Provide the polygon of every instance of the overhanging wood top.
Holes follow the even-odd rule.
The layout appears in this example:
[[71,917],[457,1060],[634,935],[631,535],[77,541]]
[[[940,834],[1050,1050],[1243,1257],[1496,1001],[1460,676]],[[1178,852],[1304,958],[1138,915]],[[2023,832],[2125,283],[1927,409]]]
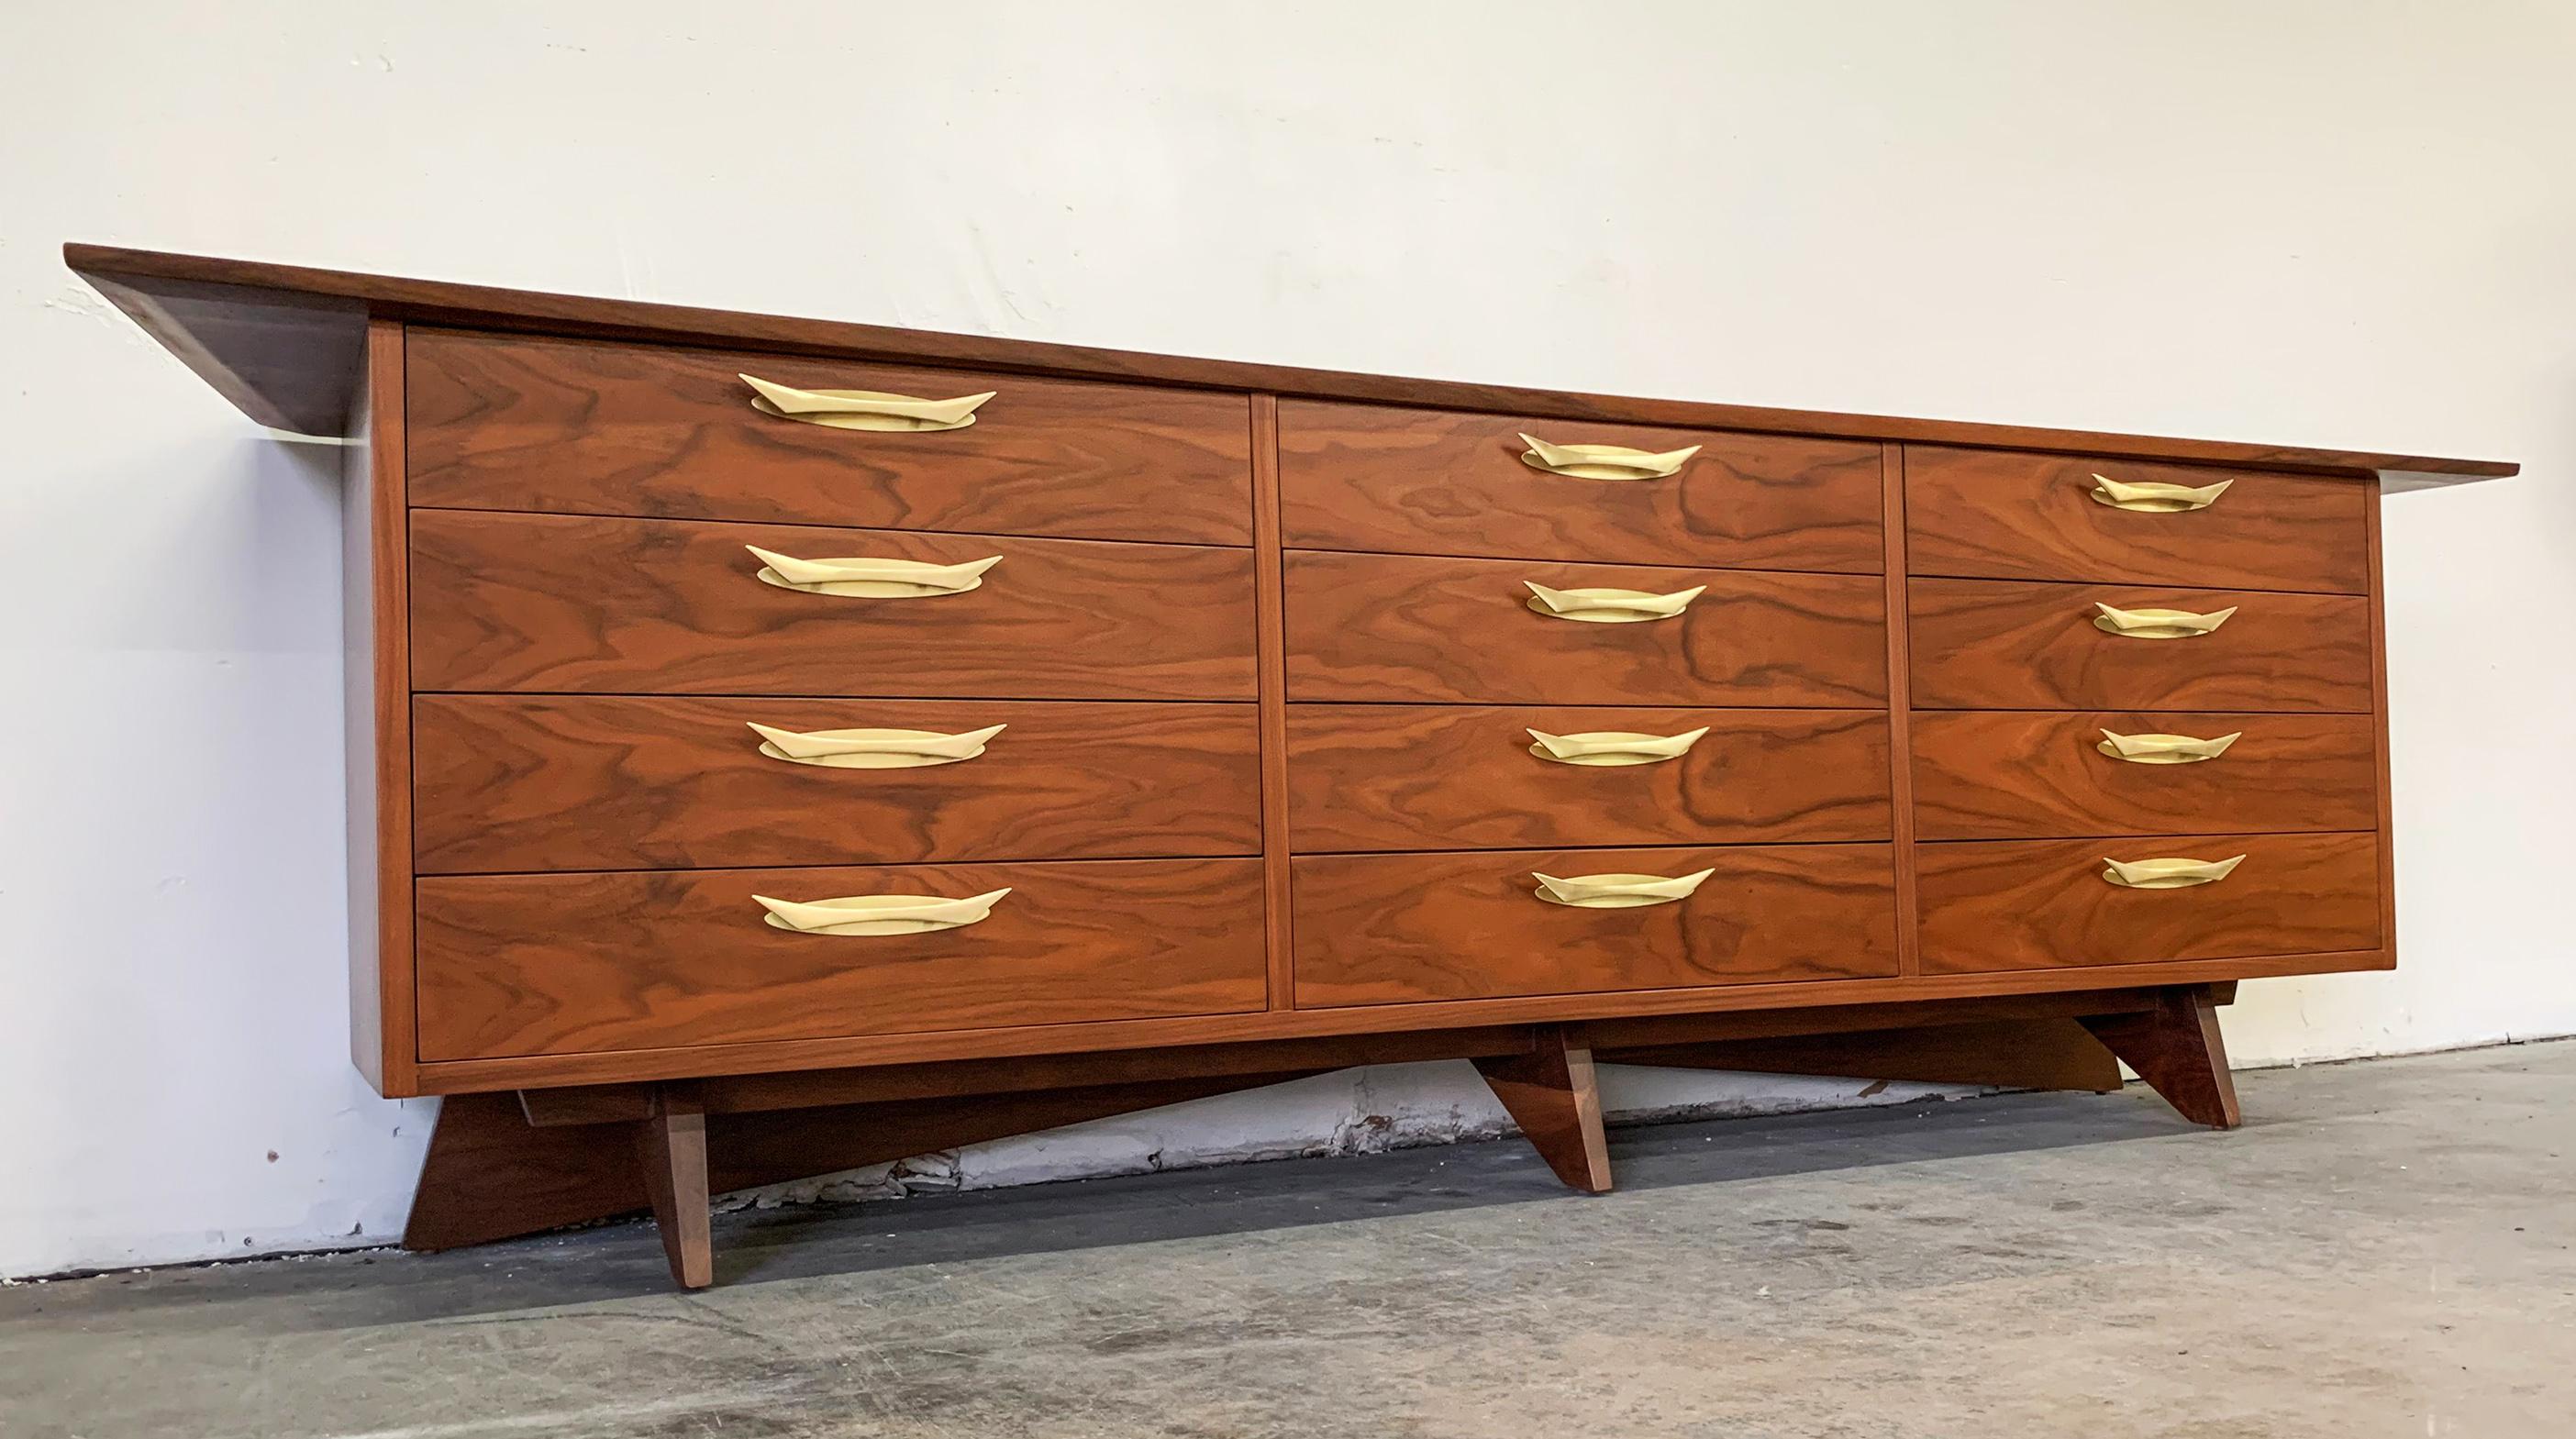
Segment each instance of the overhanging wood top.
[[1573,393],[1245,363],[547,293],[72,243],[63,247],[67,264],[255,422],[307,435],[344,435],[359,377],[365,324],[372,318],[605,339],[715,345],[870,361],[926,363],[1020,373],[1272,393],[1276,395],[1527,415],[1886,441],[1925,442],[2382,477],[2405,488],[2515,475],[2518,463]]

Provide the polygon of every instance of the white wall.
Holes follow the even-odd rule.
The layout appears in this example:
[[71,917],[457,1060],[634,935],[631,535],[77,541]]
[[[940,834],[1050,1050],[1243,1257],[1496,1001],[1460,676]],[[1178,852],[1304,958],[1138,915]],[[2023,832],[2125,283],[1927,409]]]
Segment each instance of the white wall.
[[[2576,12],[2557,4],[1515,4],[829,5],[128,3],[106,10],[8,1],[0,26],[0,754],[0,1274],[382,1239],[397,1227],[432,1108],[377,1101],[343,1060],[333,455],[264,437],[62,270],[56,246],[72,238],[708,305],[1342,368],[1749,402],[2522,459],[2526,478],[2390,503],[2403,971],[2248,986],[2231,1028],[2245,1060],[2345,1056],[2576,1030],[2564,884],[2576,651],[2542,622],[2576,606]],[[1494,1117],[1457,1069],[1340,1078],[975,1156],[970,1178],[1308,1146],[1372,1111],[1434,1134]],[[1613,1097],[1632,1107],[1847,1096],[1852,1087],[1627,1074]]]

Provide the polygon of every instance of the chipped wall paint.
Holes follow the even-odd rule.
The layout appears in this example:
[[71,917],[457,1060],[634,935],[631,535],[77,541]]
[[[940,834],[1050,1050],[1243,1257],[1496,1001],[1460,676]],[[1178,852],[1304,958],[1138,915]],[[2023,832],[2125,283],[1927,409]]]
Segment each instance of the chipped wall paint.
[[[2175,14],[2160,6],[1432,3],[1384,7],[1170,4],[1119,28],[1073,6],[996,5],[964,46],[939,12],[872,11],[869,27],[716,24],[702,7],[590,1],[399,8],[136,0],[105,47],[85,10],[16,5],[0,19],[0,755],[0,1256],[11,1274],[383,1240],[398,1227],[434,1105],[377,1100],[343,1058],[335,454],[263,436],[59,268],[65,237],[1053,340],[1568,388],[2522,458],[2528,479],[2391,503],[2404,972],[2249,985],[2230,1022],[2241,1057],[2268,1062],[2425,1048],[2576,1030],[2576,979],[2552,875],[2576,780],[2560,757],[2576,669],[2536,649],[2528,618],[2576,604],[2566,536],[2576,532],[2576,267],[2576,94],[2559,82],[2576,17],[2564,8],[2358,7],[2321,0]],[[955,1182],[977,1184],[1483,1135],[1501,1120],[1461,1065],[1375,1070],[965,1152]],[[1614,1070],[1613,1108],[1662,1113],[1851,1100],[1851,1084]],[[1618,28],[1617,94],[1533,91],[1529,55],[1603,53]]]

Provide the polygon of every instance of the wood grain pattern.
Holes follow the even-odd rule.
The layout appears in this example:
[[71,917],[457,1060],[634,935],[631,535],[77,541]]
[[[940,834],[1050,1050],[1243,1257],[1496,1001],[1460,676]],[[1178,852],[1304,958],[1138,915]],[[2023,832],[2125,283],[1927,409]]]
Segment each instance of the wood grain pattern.
[[[769,355],[420,329],[410,336],[410,452],[413,503],[437,507],[863,526],[957,532],[1242,545],[1250,542],[1246,401],[1243,395],[1030,378]],[[757,413],[740,372],[799,388],[872,390],[935,399],[998,389],[967,429],[929,433],[852,432]]]
[[[1290,551],[1285,558],[1287,679],[1290,698],[1301,701],[1881,707],[1886,693],[1882,584],[1876,577]],[[1706,586],[1682,615],[1645,623],[1597,625],[1533,613],[1524,580],[1556,588],[1598,586],[1662,594]]]
[[1263,394],[1251,398],[1251,446],[1254,481],[1255,608],[1258,637],[1259,706],[1268,1004],[1273,1011],[1294,1008],[1292,913],[1289,867],[1289,780],[1285,734],[1286,689],[1283,652],[1282,558],[1279,532],[1278,409],[1275,397]]
[[[2518,473],[2511,463],[1602,395],[1233,362],[541,292],[67,242],[64,262],[238,404],[296,390],[325,394],[347,375],[313,349],[264,342],[247,319],[298,307],[454,327],[528,331],[662,343],[738,345],[781,353],[1267,392],[1279,395],[1684,427],[1977,445],[2329,472],[2366,479],[2379,470],[2480,478]],[[273,365],[236,362],[243,355],[277,357]],[[246,382],[224,388],[228,371]]]
[[[1221,859],[443,877],[419,881],[421,1051],[439,1060],[1194,1014],[1258,1009],[1264,996],[1259,862]],[[910,936],[857,937],[789,932],[765,924],[755,893],[796,901],[875,893],[962,897],[1005,887],[1013,891],[975,926]]]
[[[2377,835],[2364,834],[2208,835],[2046,841],[1962,842],[1924,845],[1918,855],[1923,962],[1929,973],[1974,973],[2054,967],[2131,965],[2158,961],[2373,949],[2380,944]],[[2242,854],[2244,862],[2221,881],[2179,889],[2132,889],[2103,880],[2104,861],[2176,857],[2218,861]]]
[[[2354,596],[1918,578],[1910,581],[1913,702],[1917,708],[2310,711],[2366,712],[2372,707],[2367,600]],[[2097,602],[2124,609],[2162,608],[2207,614],[2233,606],[2237,612],[2213,633],[2157,641],[2105,633],[2093,625]]]
[[[1242,549],[421,510],[412,515],[413,681],[416,689],[878,696],[1250,700],[1255,697],[1252,557]],[[947,564],[1003,556],[977,590],[931,598],[855,600],[764,585],[747,544],[802,558],[885,557]]]
[[1947,1005],[1964,1000],[2023,999],[2182,983],[2207,983],[2388,968],[2386,949],[2162,961],[2115,967],[2092,967],[1626,990],[1166,1018],[1025,1025],[452,1061],[421,1066],[423,1088],[433,1094],[798,1070],[1101,1052],[1105,1050],[1404,1034],[1546,1022],[1580,1024],[1587,1033],[1605,1022],[1643,1019],[1744,1022],[1798,1019],[1817,1006]]
[[[1910,565],[1914,574],[2357,593],[2366,589],[2365,487],[2321,477],[2151,464],[2105,457],[2066,456],[1916,445],[1906,447]],[[2090,499],[2096,475],[2120,482],[2201,486],[2233,481],[2212,506],[2195,512],[2157,513],[2122,510]]]
[[[2376,828],[2376,737],[2370,716],[2170,712],[1956,711],[1913,715],[1917,831],[1927,840],[2034,838],[2115,835],[2368,830]],[[2242,734],[2218,759],[2186,764],[2137,764],[2104,755],[2097,748],[2106,729],[2127,735],[2169,733],[2204,738]]]
[[2241,1125],[2241,1111],[2232,1079],[2214,999],[2205,988],[2194,986],[2168,989],[2158,1008],[2150,1013],[2087,1017],[2086,1027],[2188,1120],[2225,1130]]
[[1549,1030],[1534,1050],[1518,1055],[1477,1057],[1473,1063],[1521,1132],[1561,1181],[1582,1193],[1606,1193],[1612,1186],[1595,1066],[1590,1051],[1565,1042],[1562,1031]]
[[[1887,714],[1877,711],[1555,708],[1298,704],[1287,715],[1290,842],[1300,852],[1887,839],[1891,832]],[[1628,768],[1573,766],[1532,756],[1530,729],[1556,734],[1604,731],[1673,735],[1701,728],[1709,730],[1684,756]]]
[[[1880,566],[1878,447],[1852,442],[1560,421],[1548,418],[1290,401],[1280,407],[1280,465],[1285,544],[1304,548],[1873,574]],[[1523,431],[1563,444],[1612,444],[1655,452],[1701,447],[1677,475],[1655,480],[1597,480],[1554,475],[1523,464]]]
[[[417,861],[421,873],[914,863],[921,861],[1237,855],[1261,851],[1258,728],[1250,706],[1222,704],[423,695],[414,704]],[[764,755],[748,721],[794,730],[871,727],[957,732],[1006,724],[977,759],[925,768],[860,770],[787,763]]]
[[1904,447],[1890,444],[1881,446],[1881,495],[1883,518],[1887,667],[1889,700],[1891,795],[1893,803],[1896,925],[1899,975],[1914,976],[1921,973],[1915,912],[1916,878],[1916,805],[1913,793],[1910,627],[1905,621],[1907,606]]
[[[1300,857],[1295,860],[1300,1008],[1846,978],[1896,972],[1891,847],[1856,844],[1721,848],[1606,849]],[[1674,876],[1715,869],[1694,895],[1677,902],[1631,909],[1588,909],[1545,903],[1534,896],[1533,871],[1565,877],[1615,872]]]
[[350,1043],[353,1062],[381,1094],[395,1097],[419,1093],[414,1028],[412,905],[413,843],[410,779],[412,741],[408,705],[408,586],[402,404],[405,383],[401,326],[388,322],[372,326],[366,336],[367,383],[359,394],[355,429],[364,441],[343,450],[342,548],[345,771],[347,802]]
[[2366,512],[2369,568],[2369,602],[2373,725],[2376,742],[2377,831],[2379,838],[2381,925],[2388,966],[2394,968],[2399,934],[2396,911],[2395,847],[2390,729],[2391,697],[2388,678],[2382,536],[2383,497],[2372,495]]
[[1909,1028],[1702,1042],[1594,1052],[1601,1063],[1850,1077],[1941,1084],[1984,1085],[2022,1089],[2112,1092],[2122,1087],[2119,1066],[2112,1054],[2076,1018],[2062,1016],[1923,1025]]

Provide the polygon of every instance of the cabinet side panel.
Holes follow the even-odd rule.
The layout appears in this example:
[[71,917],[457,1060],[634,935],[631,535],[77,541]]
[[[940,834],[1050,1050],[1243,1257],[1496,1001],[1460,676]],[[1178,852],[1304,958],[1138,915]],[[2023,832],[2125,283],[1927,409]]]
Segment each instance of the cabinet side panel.
[[418,1094],[414,1021],[409,696],[403,425],[403,326],[378,320],[368,326],[365,378],[351,423],[352,444],[345,450],[343,514],[345,713],[349,871],[349,981],[352,1059],[379,1091],[391,1097]]
[[2377,744],[2378,831],[2382,967],[2396,967],[2398,941],[2394,863],[2393,792],[2391,781],[2390,705],[2382,548],[2382,522],[2383,490],[2377,485],[2367,486],[2366,522],[2369,616],[2374,718]]
[[1906,511],[1905,446],[1891,443],[1882,446],[1881,463],[1890,750],[1898,973],[1909,978],[1921,974],[1918,929],[1916,827],[1912,753],[1908,590],[1909,559]]

